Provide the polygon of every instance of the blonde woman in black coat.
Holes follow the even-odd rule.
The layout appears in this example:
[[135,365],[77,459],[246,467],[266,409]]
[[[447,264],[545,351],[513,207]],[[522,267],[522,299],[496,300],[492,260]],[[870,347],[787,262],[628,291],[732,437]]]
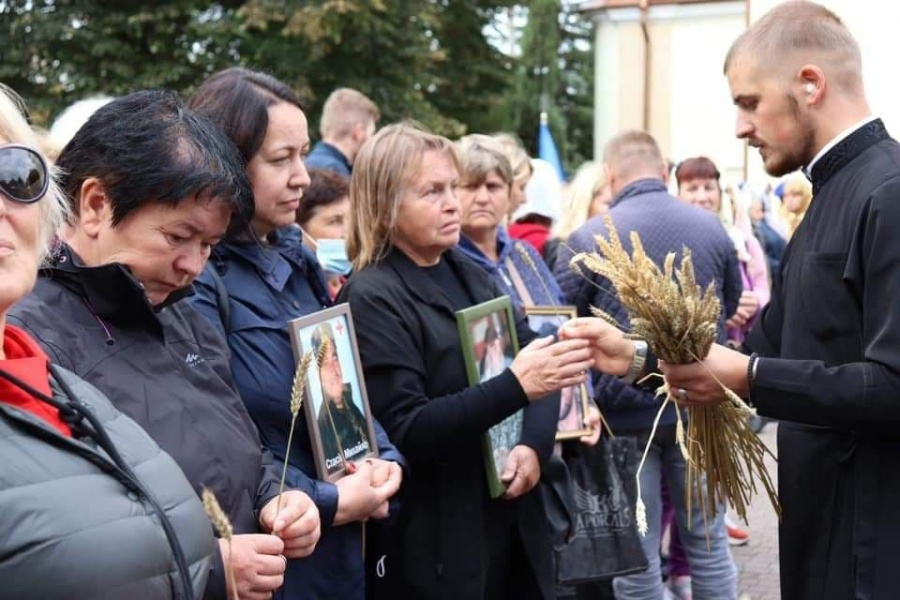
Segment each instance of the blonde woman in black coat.
[[[460,203],[456,196],[457,168],[450,142],[409,124],[386,126],[360,150],[351,181],[351,214],[347,248],[356,270],[338,299],[351,303],[372,410],[411,465],[411,475],[401,492],[403,508],[398,522],[384,537],[384,548],[373,557],[381,576],[369,589],[370,598],[472,599],[553,599],[549,541],[541,501],[533,490],[552,451],[559,405],[558,389],[584,382],[586,370],[592,366],[587,345],[581,341],[554,343],[551,337],[537,340],[519,315],[516,329],[523,349],[500,375],[476,385],[469,385],[454,312],[502,295],[485,272],[455,249],[460,235]],[[501,478],[509,484],[505,496],[492,500],[488,492],[481,443],[482,433],[519,410],[524,408],[523,433],[509,454]]]

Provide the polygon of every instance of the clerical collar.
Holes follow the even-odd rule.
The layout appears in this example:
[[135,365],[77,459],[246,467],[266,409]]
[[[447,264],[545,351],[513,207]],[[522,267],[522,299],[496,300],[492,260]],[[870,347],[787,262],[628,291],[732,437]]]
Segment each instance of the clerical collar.
[[820,159],[832,149],[858,129],[859,129],[878,118],[871,115],[857,122],[841,132],[836,136],[822,148],[803,171],[807,178],[812,182],[812,176],[813,168]]

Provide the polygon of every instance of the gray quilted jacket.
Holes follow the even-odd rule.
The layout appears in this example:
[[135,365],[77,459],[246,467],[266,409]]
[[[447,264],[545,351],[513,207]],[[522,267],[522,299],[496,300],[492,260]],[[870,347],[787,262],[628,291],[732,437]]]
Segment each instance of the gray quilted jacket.
[[[89,437],[65,438],[40,419],[0,400],[0,572],[0,599],[26,598],[90,600],[104,598],[147,600],[186,598],[175,554],[146,494],[130,490],[96,464],[112,464],[110,457]],[[136,423],[116,410],[98,390],[67,371],[55,370],[68,386],[75,400],[86,405],[100,421],[124,461],[165,512],[180,543],[195,597],[202,597],[215,545],[210,524],[196,495],[178,467]],[[70,401],[57,381],[51,380],[55,400],[65,403]]]

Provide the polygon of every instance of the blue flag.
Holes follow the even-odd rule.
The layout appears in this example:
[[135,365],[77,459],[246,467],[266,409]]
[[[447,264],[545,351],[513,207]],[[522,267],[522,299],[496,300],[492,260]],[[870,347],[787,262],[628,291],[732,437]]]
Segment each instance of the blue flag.
[[552,165],[558,174],[560,182],[565,182],[565,175],[556,146],[549,127],[547,113],[542,111],[540,118],[540,124],[538,140],[538,157],[546,161]]

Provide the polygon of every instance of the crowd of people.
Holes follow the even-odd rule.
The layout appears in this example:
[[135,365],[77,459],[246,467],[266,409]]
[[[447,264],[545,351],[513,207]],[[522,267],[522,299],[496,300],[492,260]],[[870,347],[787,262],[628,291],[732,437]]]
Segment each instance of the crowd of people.
[[[689,513],[685,458],[678,447],[675,405],[661,412],[651,373],[664,377],[683,408],[723,402],[722,382],[779,425],[782,592],[789,599],[890,598],[900,522],[893,501],[900,493],[894,461],[900,358],[893,289],[900,276],[892,228],[900,149],[868,107],[861,84],[859,46],[833,12],[801,0],[778,6],[740,36],[725,59],[725,72],[738,114],[737,135],[759,148],[767,171],[783,182],[765,192],[722,181],[716,163],[701,155],[670,162],[649,132],[623,131],[565,184],[509,134],[469,134],[453,142],[409,121],[379,127],[379,107],[359,91],[341,87],[325,103],[315,146],[301,101],[287,85],[259,71],[233,67],[208,77],[188,99],[155,89],[92,102],[80,122],[68,112],[49,140],[31,128],[14,90],[0,89],[0,448],[0,520],[7,523],[0,547],[0,598],[489,599],[735,600],[740,585],[729,545],[749,543],[750,531],[729,519],[725,504]],[[541,477],[570,443],[591,449],[601,437],[601,411],[612,431],[648,448],[640,479],[649,530],[640,538],[647,569],[587,585],[558,586]],[[712,287],[722,307],[716,344],[701,363],[676,366],[658,361],[649,347],[592,314],[598,308],[627,328],[628,315],[608,279],[571,267],[573,255],[596,251],[596,237],[609,235],[606,216],[620,233],[638,232],[648,256],[660,266],[668,253],[690,249],[698,284]],[[311,335],[322,404],[313,418],[291,415],[298,358],[288,324],[339,304],[349,305],[362,381],[352,384],[337,341],[344,328],[322,322]],[[490,320],[477,384],[470,379],[456,313],[504,296],[510,298],[518,353]],[[497,467],[505,493],[490,497],[483,446],[487,430],[516,414],[522,430]],[[581,440],[557,442],[560,398],[574,389],[592,390]],[[539,333],[528,328],[527,308],[574,306],[577,318]],[[324,452],[343,465],[337,478],[318,469],[312,427],[331,430]],[[233,533],[213,527],[199,500],[205,488],[217,497]],[[356,461],[340,442],[368,450]]]

